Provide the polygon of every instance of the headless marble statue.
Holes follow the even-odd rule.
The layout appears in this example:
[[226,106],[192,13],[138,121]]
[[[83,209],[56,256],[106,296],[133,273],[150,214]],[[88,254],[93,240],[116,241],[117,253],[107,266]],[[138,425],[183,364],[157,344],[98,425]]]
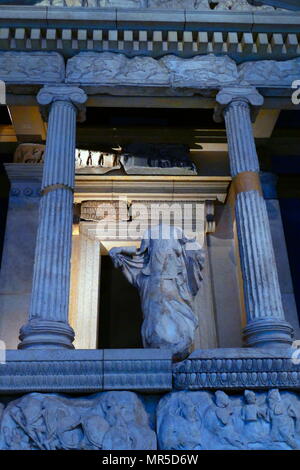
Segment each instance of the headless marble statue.
[[194,239],[190,239],[185,236],[180,228],[166,225],[158,225],[145,232],[139,251],[134,247],[119,247],[111,249],[109,253],[115,266],[121,270],[128,280],[132,284],[139,290],[141,300],[144,319],[141,332],[144,348],[171,348],[174,360],[181,360],[189,354],[194,340],[195,331],[198,326],[198,322],[194,314],[194,297],[198,292],[202,278],[200,272],[203,267],[204,255],[200,246]]

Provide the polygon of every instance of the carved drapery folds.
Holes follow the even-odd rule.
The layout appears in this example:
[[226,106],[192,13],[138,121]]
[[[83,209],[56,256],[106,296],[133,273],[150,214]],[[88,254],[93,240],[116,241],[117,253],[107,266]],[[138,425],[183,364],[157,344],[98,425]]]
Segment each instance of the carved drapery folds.
[[138,289],[143,312],[143,321],[141,332],[144,348],[152,348],[171,349],[175,361],[186,357],[191,351],[198,323],[197,319],[194,313],[194,298],[199,290],[202,279],[201,273],[204,263],[204,252],[195,238],[188,238],[179,227],[162,224],[150,227],[144,234],[139,250],[134,247],[116,247],[111,249],[109,253],[116,268],[120,268],[128,281]]

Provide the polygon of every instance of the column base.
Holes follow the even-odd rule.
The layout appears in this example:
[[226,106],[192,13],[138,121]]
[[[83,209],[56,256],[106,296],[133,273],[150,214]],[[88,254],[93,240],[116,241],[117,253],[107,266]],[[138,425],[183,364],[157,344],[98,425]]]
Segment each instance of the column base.
[[293,339],[293,329],[291,325],[285,321],[274,318],[268,319],[261,319],[250,322],[246,326],[243,331],[244,340],[247,346],[254,347],[267,347],[269,348],[274,347],[291,346]]
[[20,329],[20,334],[19,338],[21,341],[18,346],[18,349],[60,349],[64,348],[70,349],[74,349],[73,343],[75,334],[72,328],[66,323],[54,321],[36,320],[30,321]]

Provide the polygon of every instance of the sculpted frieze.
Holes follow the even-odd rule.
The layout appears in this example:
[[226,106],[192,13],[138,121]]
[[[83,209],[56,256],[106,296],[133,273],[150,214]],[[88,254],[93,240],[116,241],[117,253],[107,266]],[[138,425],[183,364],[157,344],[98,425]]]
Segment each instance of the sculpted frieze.
[[193,88],[206,89],[217,88],[228,85],[246,83],[254,86],[265,87],[277,86],[290,88],[292,82],[300,78],[300,58],[283,61],[267,60],[260,60],[247,62],[237,65],[229,56],[215,56],[214,54],[198,55],[188,60],[174,55],[167,55],[158,60],[146,56],[127,58],[126,55],[107,52],[103,53],[88,53],[82,52],[70,59],[67,64],[67,83],[79,83],[86,85],[110,86],[117,85],[147,87],[145,86],[166,87],[177,89]]
[[44,0],[36,2],[37,6],[70,7],[85,7],[114,8],[124,9],[128,8],[149,9],[179,9],[207,11],[219,10],[242,11],[248,12],[255,11],[274,11],[278,10],[282,11],[282,9],[276,9],[269,5],[253,6],[246,0],[163,0]]
[[145,7],[147,0],[43,0],[35,4],[38,6],[75,7],[89,7],[93,8],[97,7],[102,8],[141,8]]
[[170,80],[173,87],[183,87],[187,86],[194,87],[208,87],[210,88],[222,85],[222,84],[233,83],[237,81],[237,68],[236,63],[227,56],[218,57],[213,54],[206,55],[199,55],[189,59],[185,59],[172,55],[167,55],[158,61],[166,67],[170,74]]
[[112,53],[108,52],[100,53],[88,53],[82,52],[67,61],[67,82],[72,83],[94,83],[106,85],[122,84],[131,85],[143,84],[148,85],[169,85],[169,78],[167,69],[161,66],[159,62],[150,57],[136,57],[129,59],[123,54]]
[[210,10],[209,0],[148,0],[148,8],[157,9],[174,9],[203,10]]
[[212,54],[201,56],[197,56],[191,59],[183,59],[172,55],[168,55],[159,60],[144,56],[131,58],[127,58],[126,55],[107,52],[101,53],[89,53],[82,52],[67,61],[67,83],[73,83],[107,85],[113,85],[117,84],[121,85],[158,86],[185,87],[212,87],[226,83],[234,83],[237,79],[237,68],[235,62],[226,56],[221,57],[217,57]]
[[258,6],[254,6],[249,4],[247,0],[219,0],[215,8],[216,11],[229,11],[227,10],[234,11],[242,12],[259,11],[266,11],[266,12],[275,10],[276,9],[271,6],[266,5]]
[[255,392],[247,390],[237,395],[228,395],[220,389],[214,393],[202,392],[183,392],[171,393],[162,398],[157,409],[157,431],[159,448],[167,450],[259,450],[291,450],[300,448],[300,404],[299,395],[289,392],[280,392],[276,389],[271,389],[266,392]]
[[59,83],[63,81],[65,77],[65,66],[63,57],[59,54],[55,52],[27,52],[10,51],[6,52],[0,52],[0,79],[8,83],[18,84],[19,83],[33,84],[35,83],[39,84],[50,83]]
[[161,397],[157,395],[145,401],[141,395],[126,391],[111,391],[88,396],[72,397],[47,393],[31,393],[11,401],[6,405],[0,403],[0,450],[154,450],[158,448],[162,450],[300,450],[300,397],[298,393],[283,391],[273,388],[263,391],[244,390],[230,395],[221,390],[210,392],[205,391],[197,392],[172,392]]
[[290,87],[294,80],[299,80],[300,76],[300,58],[285,61],[265,60],[250,62],[246,62],[238,66],[239,78],[242,81],[246,81],[252,85],[257,86],[286,86]]
[[[15,450],[73,450],[121,450],[156,449],[156,433],[150,428],[148,415],[140,398],[134,392],[118,391],[101,393],[89,397],[69,398],[56,394],[49,394],[31,393],[9,403],[4,410],[0,422],[0,449]],[[2,408],[0,404],[0,416]]]
[[[121,86],[128,87],[138,87],[150,90],[154,88],[169,89],[168,93],[174,93],[178,89],[182,93],[190,93],[190,89],[208,90],[246,82],[251,85],[261,87],[270,87],[274,86],[289,87],[294,80],[299,80],[300,72],[300,58],[283,61],[267,60],[260,60],[242,63],[238,65],[228,56],[215,56],[214,54],[198,55],[188,60],[174,55],[166,55],[158,60],[151,57],[137,56],[130,58],[121,53],[103,52],[81,52],[68,60],[66,68],[66,83],[92,87],[96,93],[102,86],[107,92]],[[65,66],[63,57],[55,52],[14,52],[0,52],[0,78],[9,84],[59,84],[63,82],[65,77]]]

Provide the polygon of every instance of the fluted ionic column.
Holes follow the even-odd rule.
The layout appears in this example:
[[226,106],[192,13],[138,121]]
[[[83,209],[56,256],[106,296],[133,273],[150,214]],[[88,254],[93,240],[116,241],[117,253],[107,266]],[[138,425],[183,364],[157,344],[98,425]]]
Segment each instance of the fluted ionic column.
[[251,113],[263,104],[263,98],[253,87],[229,87],[221,90],[216,98],[218,104],[215,115],[216,121],[224,116],[226,128],[231,172],[236,194],[235,211],[243,280],[245,301],[247,316],[247,324],[244,330],[244,338],[247,346],[270,347],[291,344],[293,328],[285,321],[269,223],[266,207],[260,184],[259,171],[259,163],[256,150],[251,121]]
[[36,244],[33,283],[28,323],[20,329],[20,348],[73,348],[74,332],[68,322],[68,307],[70,276],[70,266],[72,235],[73,196],[75,160],[76,117],[82,110],[82,106],[86,99],[85,93],[77,87],[57,86],[46,86],[38,93],[37,100],[49,114],[46,147],[41,191],[42,195],[39,211],[39,223]]

